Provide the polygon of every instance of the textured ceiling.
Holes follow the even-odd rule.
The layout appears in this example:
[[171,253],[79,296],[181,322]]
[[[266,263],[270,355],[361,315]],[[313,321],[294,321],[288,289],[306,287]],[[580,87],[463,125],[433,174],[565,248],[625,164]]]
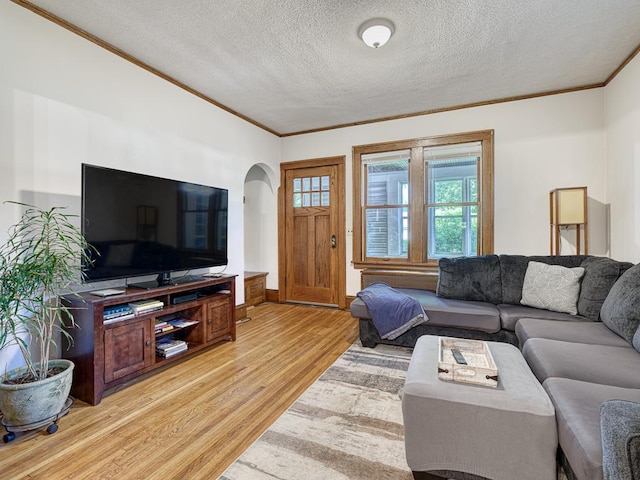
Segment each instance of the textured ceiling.
[[[603,84],[640,44],[640,1],[634,0],[283,0],[273,1],[261,0],[34,0],[30,2],[233,111],[280,135],[526,95]],[[365,46],[357,36],[358,26],[372,17],[386,17],[395,23],[395,33],[387,45],[377,50]]]

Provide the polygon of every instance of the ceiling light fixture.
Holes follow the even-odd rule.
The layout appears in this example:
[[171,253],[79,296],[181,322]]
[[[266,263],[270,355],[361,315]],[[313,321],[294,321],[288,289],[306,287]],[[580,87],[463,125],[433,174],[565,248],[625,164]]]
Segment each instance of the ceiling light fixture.
[[358,35],[367,46],[374,48],[378,48],[386,44],[393,34],[395,29],[394,25],[390,20],[382,18],[374,18],[363,23],[358,30]]

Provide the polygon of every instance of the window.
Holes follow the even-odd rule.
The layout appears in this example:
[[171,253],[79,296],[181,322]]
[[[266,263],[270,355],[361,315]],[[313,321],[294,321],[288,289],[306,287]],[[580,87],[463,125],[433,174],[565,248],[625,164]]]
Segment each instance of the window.
[[354,264],[357,268],[378,266],[404,268],[421,267],[436,267],[439,257],[470,256],[493,252],[493,131],[483,131],[461,134],[353,147],[354,182]]
[[430,147],[424,147],[424,156],[426,177],[425,182],[426,189],[425,193],[429,240],[427,258],[436,258],[456,256],[472,256],[478,253],[477,237],[479,200],[478,195],[478,169],[482,155],[481,141],[468,143]]
[[193,186],[181,192],[182,197],[183,223],[182,227],[184,231],[182,236],[183,240],[183,247],[190,249],[206,249],[208,246],[208,217],[210,193],[202,187]]
[[395,152],[386,152],[381,154],[363,155],[362,160],[366,187],[365,195],[366,253],[367,257],[400,258],[407,259],[408,231],[408,171],[410,150]]

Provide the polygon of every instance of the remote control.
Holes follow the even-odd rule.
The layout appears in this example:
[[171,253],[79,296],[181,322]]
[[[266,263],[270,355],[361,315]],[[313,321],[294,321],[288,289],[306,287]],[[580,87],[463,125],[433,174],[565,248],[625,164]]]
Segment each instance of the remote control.
[[455,349],[451,349],[452,355],[453,353],[454,358],[458,364],[462,364],[466,365],[467,363],[464,357],[460,351],[461,350]]

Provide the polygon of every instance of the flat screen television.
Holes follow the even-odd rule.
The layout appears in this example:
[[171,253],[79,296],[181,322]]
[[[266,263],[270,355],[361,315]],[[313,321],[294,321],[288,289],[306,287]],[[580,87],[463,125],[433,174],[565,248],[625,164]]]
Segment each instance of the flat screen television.
[[171,272],[227,265],[228,191],[224,189],[96,166],[82,164],[82,232],[88,243],[97,250],[91,254],[91,261],[84,264],[87,281],[98,281],[158,274],[156,282],[135,283],[131,285],[147,288],[179,283],[180,279],[171,279]]

